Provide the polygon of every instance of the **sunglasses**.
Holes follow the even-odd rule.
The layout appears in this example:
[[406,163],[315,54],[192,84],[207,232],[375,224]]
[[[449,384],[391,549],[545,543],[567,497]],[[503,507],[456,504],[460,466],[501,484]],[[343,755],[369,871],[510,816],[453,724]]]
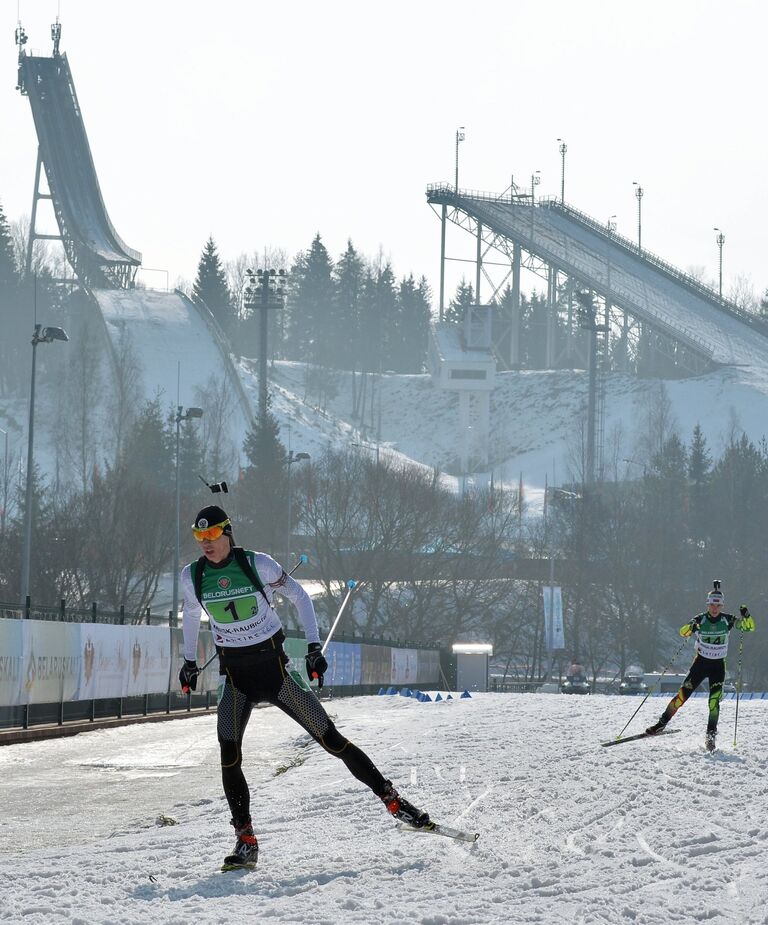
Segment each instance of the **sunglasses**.
[[223,535],[225,527],[230,524],[230,520],[227,520],[219,524],[203,529],[198,529],[193,526],[192,530],[194,537],[199,542],[207,539],[212,541],[218,539]]

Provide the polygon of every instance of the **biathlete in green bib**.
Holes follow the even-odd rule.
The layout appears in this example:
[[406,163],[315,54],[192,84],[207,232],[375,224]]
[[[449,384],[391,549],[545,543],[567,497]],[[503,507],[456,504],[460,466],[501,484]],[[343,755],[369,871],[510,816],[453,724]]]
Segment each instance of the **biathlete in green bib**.
[[314,694],[300,686],[285,669],[289,660],[283,649],[284,635],[281,622],[272,605],[275,593],[288,598],[297,609],[308,642],[307,675],[321,680],[329,667],[322,652],[313,602],[304,589],[270,556],[235,546],[231,521],[221,508],[212,504],[199,512],[192,529],[203,555],[182,570],[184,663],[178,676],[183,689],[195,690],[199,671],[195,658],[202,610],[206,611],[218,653],[223,686],[217,709],[217,731],[221,754],[222,780],[237,837],[234,852],[225,859],[224,869],[255,865],[259,853],[250,813],[250,792],[242,770],[242,742],[253,704],[260,702],[272,703],[301,725],[328,753],[342,760],[353,775],[372,790],[394,817],[415,827],[425,827],[430,817],[400,796],[390,781],[386,780],[367,755],[339,732]]
[[713,590],[707,595],[707,610],[697,615],[679,629],[679,634],[684,637],[695,636],[695,658],[683,683],[675,696],[670,700],[658,721],[645,731],[650,735],[661,732],[676,713],[705,679],[709,681],[708,719],[705,743],[708,750],[714,750],[726,667],[725,661],[728,649],[729,632],[736,627],[746,633],[755,630],[755,623],[746,605],[741,605],[739,616],[723,612],[724,600],[719,581],[715,581]]

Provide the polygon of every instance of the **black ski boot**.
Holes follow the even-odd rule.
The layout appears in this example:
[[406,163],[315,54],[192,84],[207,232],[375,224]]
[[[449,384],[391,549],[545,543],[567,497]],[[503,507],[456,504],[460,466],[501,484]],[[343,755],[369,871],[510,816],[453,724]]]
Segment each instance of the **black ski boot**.
[[654,724],[648,727],[647,727],[645,731],[647,735],[652,736],[664,731],[667,724],[667,722],[661,719]]
[[708,752],[712,752],[716,750],[716,730],[708,730],[705,737],[705,746]]
[[255,868],[258,860],[258,844],[250,819],[239,827],[232,821],[236,831],[237,839],[233,852],[224,859],[222,870],[226,871],[241,868]]
[[415,828],[420,828],[428,824],[430,820],[428,813],[418,809],[408,801],[401,797],[390,781],[386,781],[386,789],[380,798],[384,803],[388,811],[398,820]]

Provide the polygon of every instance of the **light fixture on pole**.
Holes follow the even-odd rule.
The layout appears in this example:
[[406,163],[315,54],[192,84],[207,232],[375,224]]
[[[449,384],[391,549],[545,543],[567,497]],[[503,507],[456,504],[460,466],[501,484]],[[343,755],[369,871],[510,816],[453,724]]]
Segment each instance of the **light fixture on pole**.
[[642,213],[641,208],[644,191],[637,181],[633,181],[633,186],[635,186],[635,193],[638,203],[638,251],[642,251]]
[[718,233],[716,240],[719,250],[719,296],[722,300],[722,281],[723,259],[723,246],[725,242],[725,237],[721,230],[717,226],[713,230],[717,231]]
[[614,214],[609,217],[607,224],[608,229],[609,233],[615,233],[617,228],[617,216]]
[[287,527],[285,551],[285,557],[284,561],[288,562],[290,558],[291,532],[292,527],[291,518],[292,513],[291,502],[291,466],[297,462],[310,459],[310,455],[304,452],[300,452],[295,454],[290,449],[286,463],[287,483]]
[[559,146],[559,151],[561,155],[561,203],[564,203],[565,166],[565,157],[567,150],[567,145],[563,139],[557,138],[558,142],[562,142]]
[[455,192],[458,193],[459,158],[459,143],[465,140],[465,135],[464,126],[460,126],[456,131],[455,136]]
[[39,343],[51,343],[56,340],[63,341],[69,341],[68,334],[61,328],[35,324],[32,340],[33,355],[32,360],[28,437],[28,442],[24,517],[25,523],[21,578],[21,605],[26,613],[29,594],[29,586],[31,551],[32,523],[32,485],[34,462],[33,452],[34,430],[35,383],[36,371],[36,348]]
[[178,616],[179,594],[180,527],[180,426],[183,421],[202,418],[204,411],[198,407],[190,407],[185,410],[182,405],[178,405],[175,417],[176,434],[175,449],[175,536],[173,570],[172,619],[176,620]]

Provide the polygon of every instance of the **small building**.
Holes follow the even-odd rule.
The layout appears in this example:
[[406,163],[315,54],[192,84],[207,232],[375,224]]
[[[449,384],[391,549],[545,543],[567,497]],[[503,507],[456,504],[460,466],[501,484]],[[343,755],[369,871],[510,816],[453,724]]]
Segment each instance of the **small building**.
[[460,691],[486,692],[488,688],[489,672],[489,660],[493,653],[493,645],[484,643],[456,643],[451,647],[456,663],[456,688]]

